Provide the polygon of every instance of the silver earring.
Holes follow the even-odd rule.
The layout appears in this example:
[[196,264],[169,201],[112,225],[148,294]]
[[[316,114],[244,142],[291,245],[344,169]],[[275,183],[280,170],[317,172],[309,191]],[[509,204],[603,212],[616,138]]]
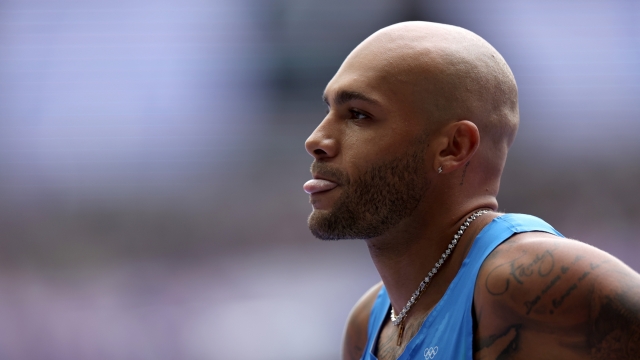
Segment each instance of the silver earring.
[[442,167],[441,165],[438,169],[438,174],[442,173],[443,169],[442,171]]

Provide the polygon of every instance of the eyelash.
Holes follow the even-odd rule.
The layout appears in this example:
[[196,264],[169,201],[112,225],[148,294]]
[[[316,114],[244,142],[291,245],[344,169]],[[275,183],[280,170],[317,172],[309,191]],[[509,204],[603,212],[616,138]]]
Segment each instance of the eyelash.
[[[352,115],[354,120],[361,120],[368,119],[369,117],[368,115],[358,110],[354,109],[350,109],[349,111],[351,115]],[[362,116],[361,118],[357,116]]]
[[[348,120],[357,120],[355,121],[369,119],[370,117],[369,115],[357,109],[350,109],[348,110],[351,116]],[[327,116],[330,112],[330,108],[325,109]],[[357,117],[359,116],[363,116],[361,118]]]

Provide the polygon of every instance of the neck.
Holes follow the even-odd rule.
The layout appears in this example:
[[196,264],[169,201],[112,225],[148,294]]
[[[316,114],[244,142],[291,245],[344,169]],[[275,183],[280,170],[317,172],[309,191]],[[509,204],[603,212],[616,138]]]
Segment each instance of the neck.
[[[408,219],[387,234],[381,237],[367,240],[368,247],[373,261],[388,292],[393,308],[399,311],[406,305],[409,299],[452,241],[454,236],[464,222],[471,214],[479,209],[490,207],[481,205],[472,208],[457,216],[447,216],[445,212],[426,217],[430,221],[423,221],[413,222],[419,226],[410,226],[412,219]],[[455,276],[478,232],[497,215],[489,213],[479,217],[471,223],[457,243],[456,247],[438,270],[437,274],[433,276],[428,290],[423,293],[420,300],[411,309],[412,314],[426,311],[439,299]]]

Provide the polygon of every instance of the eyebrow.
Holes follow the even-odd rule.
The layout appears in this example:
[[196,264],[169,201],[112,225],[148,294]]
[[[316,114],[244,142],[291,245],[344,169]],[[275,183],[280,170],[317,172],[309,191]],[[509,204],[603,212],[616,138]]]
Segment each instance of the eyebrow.
[[[342,105],[350,101],[355,100],[359,100],[367,102],[374,104],[379,105],[378,101],[361,93],[357,92],[349,91],[341,91],[336,94],[333,100],[334,104],[338,106]],[[324,93],[322,99],[327,105],[331,105],[328,98]]]

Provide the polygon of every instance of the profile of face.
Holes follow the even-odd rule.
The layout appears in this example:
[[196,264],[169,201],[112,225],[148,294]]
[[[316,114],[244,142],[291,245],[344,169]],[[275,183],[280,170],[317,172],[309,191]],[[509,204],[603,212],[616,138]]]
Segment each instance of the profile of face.
[[354,52],[345,61],[338,72],[326,87],[324,97],[328,107],[327,115],[307,140],[305,144],[307,151],[315,158],[310,169],[314,179],[305,184],[313,209],[308,221],[311,232],[318,238],[327,240],[348,239],[369,239],[383,235],[413,213],[420,203],[428,186],[426,153],[428,138],[423,122],[409,120],[415,118],[402,85],[389,81],[387,67],[371,59],[376,54],[369,51]]
[[[425,221],[417,215],[438,212],[440,200],[451,202],[452,194],[467,201],[474,196],[494,205],[506,156],[518,128],[517,86],[511,70],[497,51],[483,39],[467,30],[448,25],[422,22],[407,22],[389,26],[373,34],[352,51],[325,88],[324,99],[328,107],[327,114],[305,143],[306,150],[314,159],[311,169],[313,178],[303,186],[314,208],[307,222],[313,234],[320,239],[368,239],[383,236],[406,219]],[[464,188],[452,181],[454,173],[467,178]],[[438,167],[445,167],[444,174],[438,175]],[[480,128],[483,134],[483,141],[480,147]],[[466,172],[472,156],[475,160]]]

